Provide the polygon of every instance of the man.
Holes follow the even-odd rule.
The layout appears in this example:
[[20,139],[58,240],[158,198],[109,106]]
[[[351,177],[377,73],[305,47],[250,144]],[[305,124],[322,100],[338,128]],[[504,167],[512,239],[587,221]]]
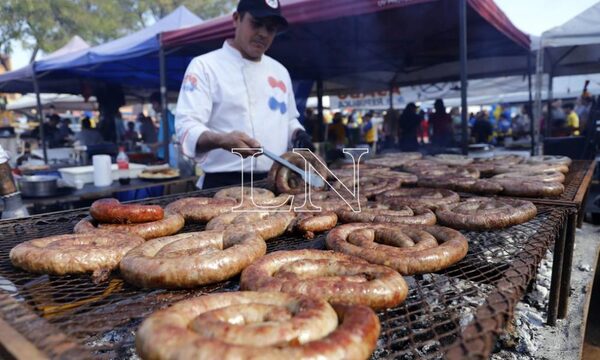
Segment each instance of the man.
[[365,143],[367,143],[372,151],[374,150],[373,146],[377,139],[377,133],[376,128],[372,122],[372,118],[374,114],[373,111],[369,111],[364,115],[363,120],[362,128],[361,130]]
[[580,136],[579,126],[580,128],[580,121],[578,115],[574,110],[574,104],[570,103],[563,105],[566,117],[566,125],[569,131],[569,135],[576,136]]
[[[241,161],[238,155],[231,153],[231,148],[255,148],[263,146],[267,149],[279,154],[285,153],[290,143],[295,147],[311,147],[310,137],[297,120],[299,114],[297,110],[289,74],[281,64],[264,54],[269,48],[276,34],[287,27],[287,21],[281,14],[280,3],[276,0],[240,0],[233,16],[236,37],[225,41],[222,48],[195,58],[189,65],[184,78],[178,100],[175,125],[177,137],[181,144],[184,155],[197,158],[205,174],[198,184],[201,188],[241,184]],[[252,157],[256,180],[265,177],[272,164],[271,160],[263,156]],[[245,161],[243,172],[250,173],[250,161]],[[239,151],[244,156],[251,156],[254,151]],[[247,173],[243,181],[250,179]]]
[[169,155],[170,159],[165,159],[164,148],[165,141],[164,138],[164,131],[162,118],[163,112],[161,101],[161,96],[159,92],[154,92],[150,97],[150,102],[158,120],[159,118],[158,142],[152,144],[148,144],[152,151],[157,153],[157,157],[161,160],[167,160],[171,166],[176,166],[175,161],[170,161],[175,158],[175,150],[172,138],[175,133],[175,116],[167,109],[168,136],[166,141],[169,145]]

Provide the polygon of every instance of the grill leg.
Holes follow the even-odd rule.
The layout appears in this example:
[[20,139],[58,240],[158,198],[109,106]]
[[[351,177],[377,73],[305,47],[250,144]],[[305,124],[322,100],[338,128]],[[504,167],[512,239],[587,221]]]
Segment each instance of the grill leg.
[[559,236],[555,241],[553,256],[553,262],[551,280],[551,285],[549,294],[549,298],[547,320],[547,324],[555,327],[556,323],[559,301],[559,297],[561,288],[561,277],[563,265],[563,258],[567,229],[568,225],[563,225]]
[[566,317],[568,306],[568,302],[570,294],[570,284],[571,272],[575,239],[575,234],[577,223],[577,213],[569,215],[567,226],[567,235],[564,250],[564,256],[561,279],[558,314],[558,318],[562,319]]
[[585,213],[587,200],[590,189],[590,187],[588,187],[582,200],[582,202],[580,205],[577,220],[577,228],[581,228],[582,227],[586,212]]

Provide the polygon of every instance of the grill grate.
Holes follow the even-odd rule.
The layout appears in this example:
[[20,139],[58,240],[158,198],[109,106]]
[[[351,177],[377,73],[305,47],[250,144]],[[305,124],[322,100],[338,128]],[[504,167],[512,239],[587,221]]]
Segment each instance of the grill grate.
[[[529,281],[534,277],[536,266],[566,220],[566,210],[538,204],[538,215],[531,221],[508,229],[484,232],[464,232],[470,242],[469,253],[463,261],[439,273],[406,277],[410,290],[408,299],[399,307],[379,312],[382,330],[373,359],[405,359],[440,358],[447,354],[455,354],[459,357],[476,354],[487,357],[491,351],[495,337],[512,314],[515,304],[522,296]],[[75,223],[87,214],[87,209],[39,216],[0,223],[0,231],[3,235],[0,245],[0,276],[14,284],[16,291],[6,286],[0,292],[0,316],[43,351],[53,357],[91,357],[81,355],[86,353],[98,358],[129,358],[134,356],[135,331],[143,319],[154,311],[180,300],[207,293],[239,290],[239,278],[189,291],[142,290],[124,283],[117,272],[108,281],[97,285],[92,283],[89,276],[52,276],[26,273],[13,267],[8,257],[9,250],[22,241],[39,237],[70,232]],[[324,234],[310,241],[297,237],[285,236],[268,242],[268,252],[285,249],[324,248]],[[183,195],[155,198],[145,202],[164,205]],[[204,225],[185,225],[184,232],[202,230]],[[471,346],[483,337],[487,345],[478,347]],[[185,195],[211,195],[205,191]],[[493,326],[488,325],[490,317],[496,319]]]
[[576,196],[588,170],[592,163],[592,161],[586,160],[573,160],[569,168],[569,171],[566,175],[564,185],[566,190],[560,196],[554,197],[548,197],[551,199],[555,199],[569,201],[574,201]]

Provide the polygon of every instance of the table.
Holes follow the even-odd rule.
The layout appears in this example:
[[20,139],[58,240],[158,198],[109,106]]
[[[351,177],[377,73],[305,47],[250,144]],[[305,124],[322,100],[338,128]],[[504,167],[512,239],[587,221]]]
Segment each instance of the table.
[[[195,190],[195,184],[197,180],[197,176],[192,176],[182,177],[184,176],[173,179],[161,180],[153,180],[153,181],[138,179],[131,179],[129,184],[125,185],[120,184],[118,181],[114,181],[110,186],[102,187],[96,187],[91,183],[85,184],[82,189],[66,188],[59,188],[59,192],[58,196],[34,198],[36,197],[23,197],[24,205],[30,209],[41,206],[46,206],[56,204],[71,204],[78,201],[94,200],[106,197],[111,197],[116,193],[125,191],[142,189],[159,186],[165,186],[165,194],[169,194],[173,193],[176,186],[185,186],[184,192]],[[3,204],[0,204],[0,209],[3,209]]]

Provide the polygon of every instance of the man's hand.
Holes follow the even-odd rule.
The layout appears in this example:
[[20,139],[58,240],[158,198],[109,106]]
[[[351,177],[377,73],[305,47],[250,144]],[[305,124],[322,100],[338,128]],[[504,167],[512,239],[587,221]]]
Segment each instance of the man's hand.
[[[220,147],[226,150],[230,151],[234,148],[262,148],[261,144],[256,140],[243,132],[239,131],[233,131],[225,134],[221,134]],[[236,150],[244,157],[250,156],[258,152],[253,150],[246,151],[240,150]]]
[[[234,131],[227,133],[219,133],[208,131],[203,133],[198,140],[197,151],[200,152],[207,152],[214,149],[221,148],[227,151],[231,151],[234,148],[262,148],[261,144],[256,140],[241,131]],[[240,150],[236,151],[245,157],[250,156],[257,152],[252,150],[247,151]]]
[[312,151],[316,150],[312,142],[312,138],[306,131],[302,130],[296,130],[293,136],[292,143],[293,148],[307,148]]

